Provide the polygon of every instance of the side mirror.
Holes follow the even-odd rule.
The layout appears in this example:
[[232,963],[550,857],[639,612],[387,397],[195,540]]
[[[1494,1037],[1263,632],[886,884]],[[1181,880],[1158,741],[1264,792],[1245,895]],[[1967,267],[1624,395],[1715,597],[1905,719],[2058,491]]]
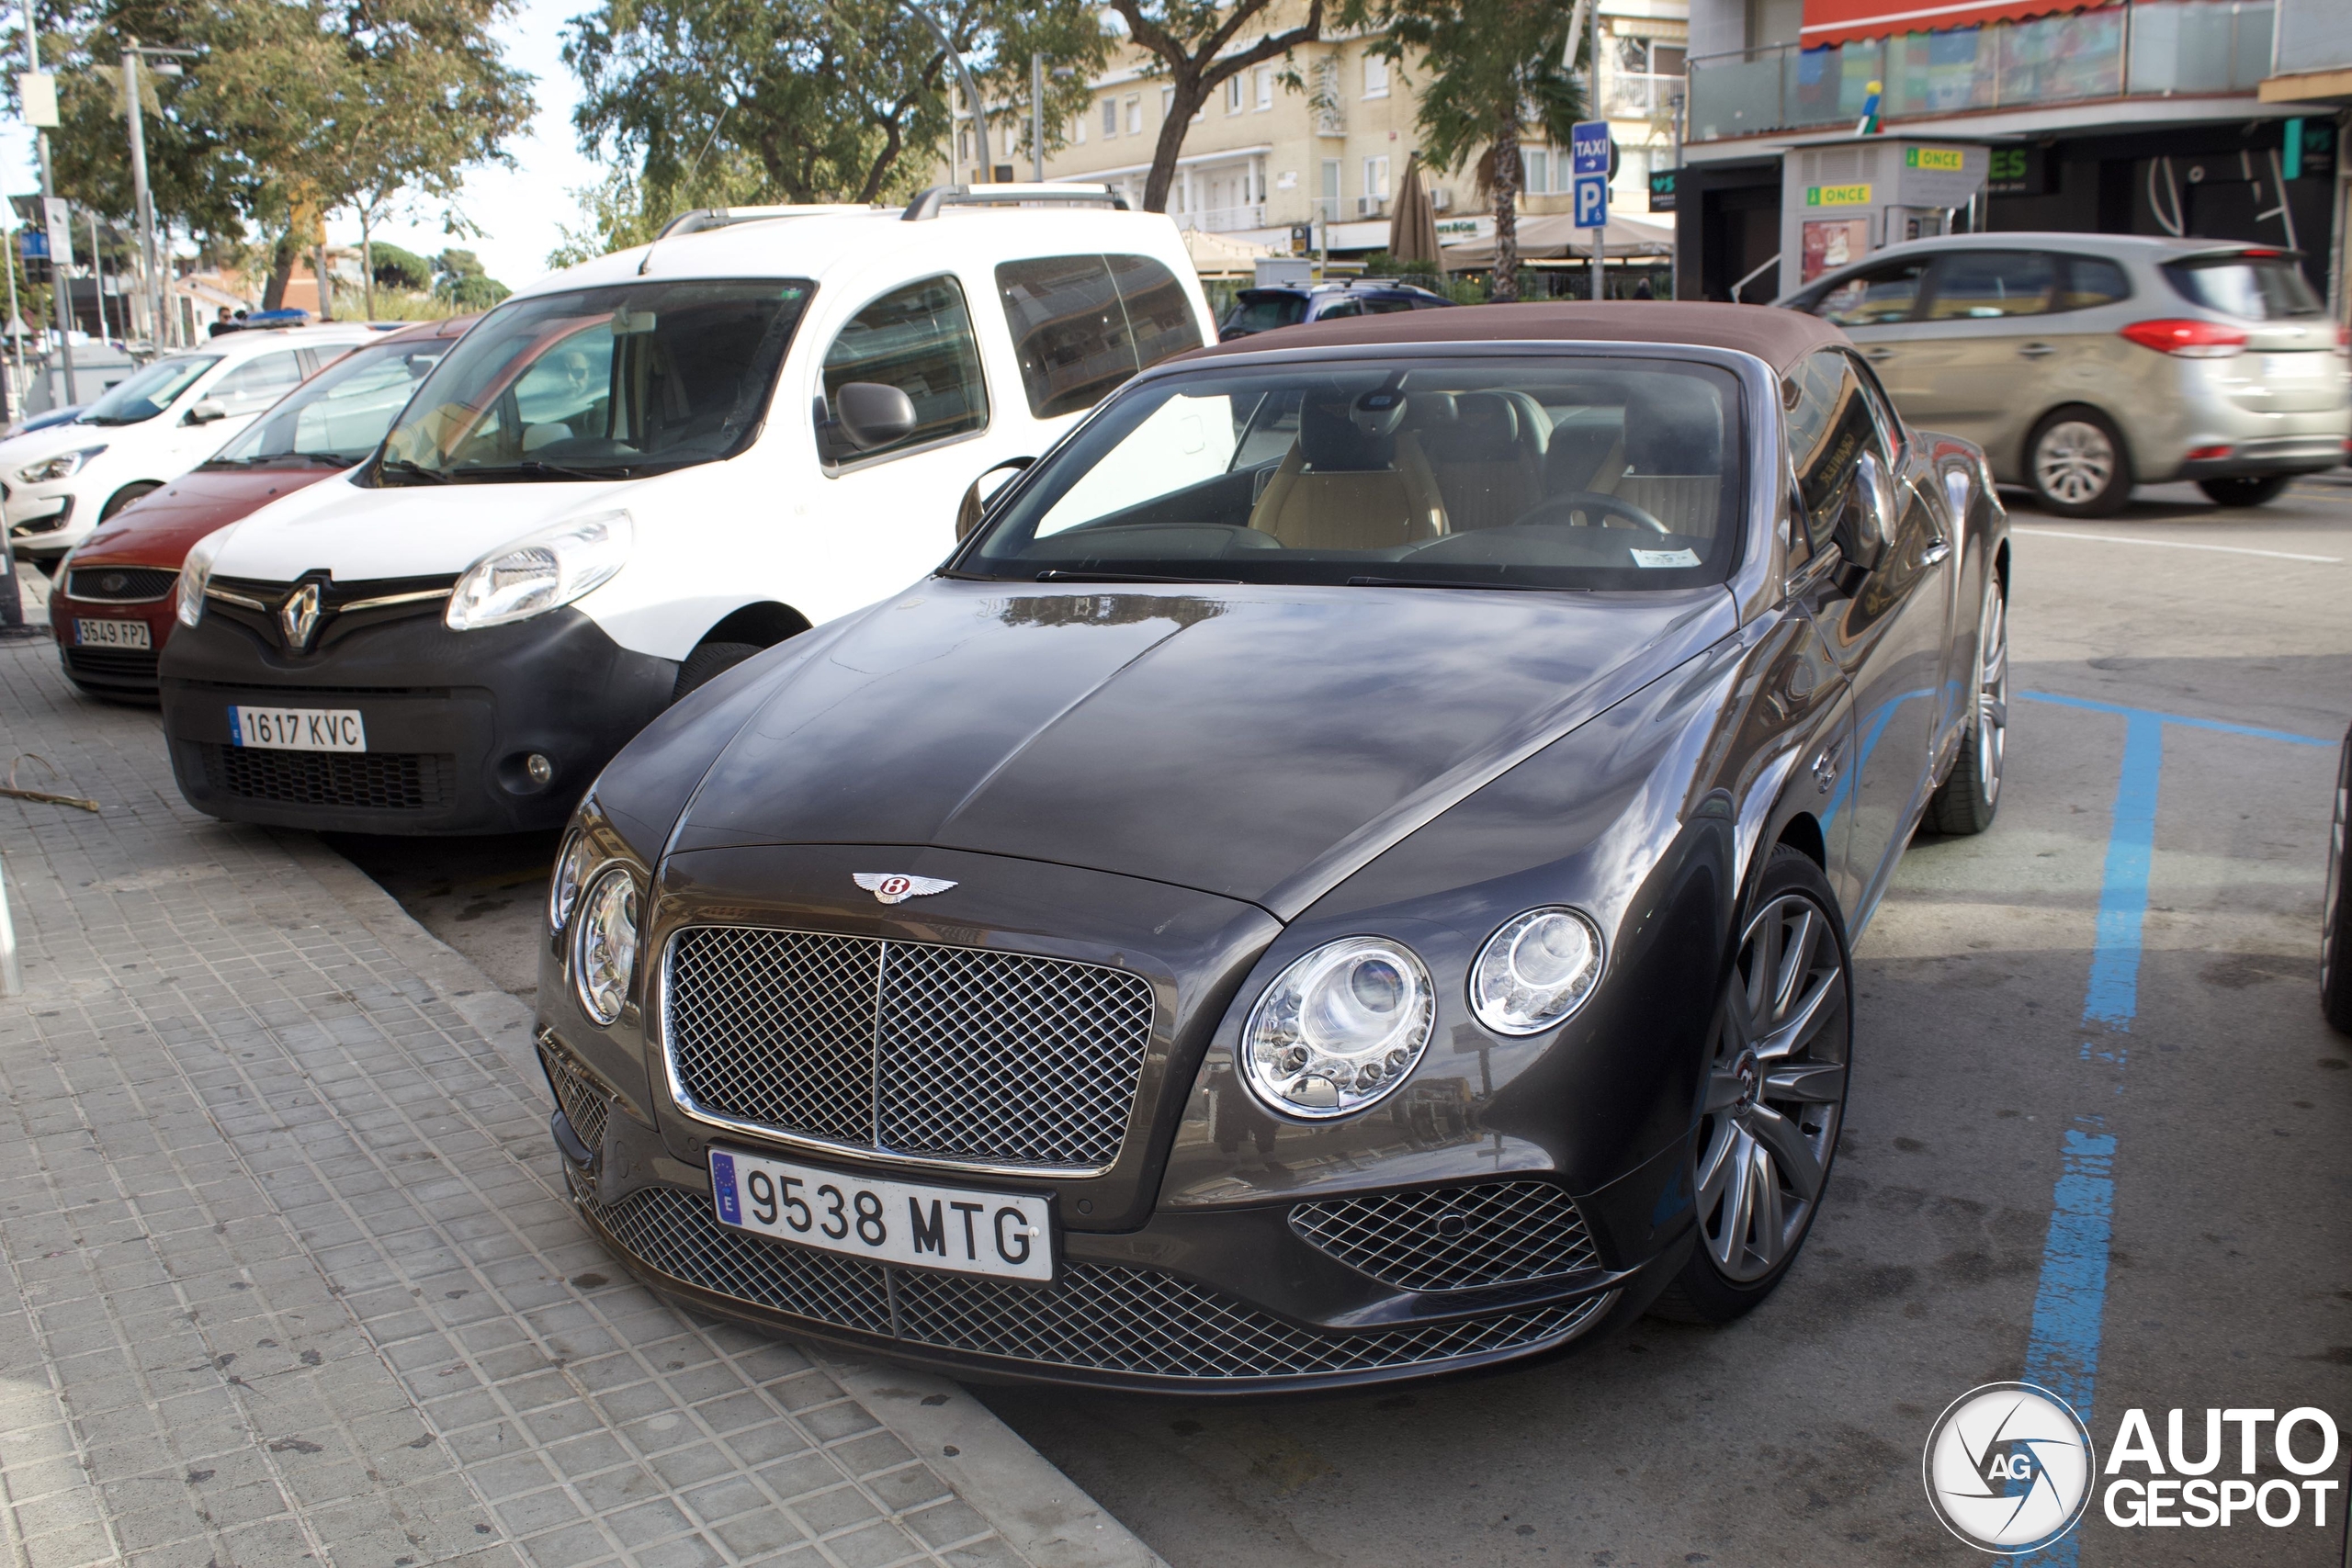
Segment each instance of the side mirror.
[[852,445],[861,451],[871,451],[904,439],[914,431],[919,421],[909,395],[898,387],[868,382],[848,382],[836,389],[833,399],[836,420]]
[[[967,489],[959,504],[955,536],[959,542],[969,536],[982,521],[987,505],[1010,479],[1011,475],[1033,466],[1036,459],[1033,457],[1022,456],[1004,460],[983,471]],[[991,475],[1003,474],[1007,477],[991,486],[987,484]]]
[[1876,570],[1894,532],[1896,504],[1894,482],[1877,454],[1866,451],[1859,459],[1835,536],[1841,553],[1850,564],[1864,570]]
[[188,410],[184,423],[193,425],[210,423],[227,418],[229,412],[227,407],[216,400],[205,399],[198,401]]

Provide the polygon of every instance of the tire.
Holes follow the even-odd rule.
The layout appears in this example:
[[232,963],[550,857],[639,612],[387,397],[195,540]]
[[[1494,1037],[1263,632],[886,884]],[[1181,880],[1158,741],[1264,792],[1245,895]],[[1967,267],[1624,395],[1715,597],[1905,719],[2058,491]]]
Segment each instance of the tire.
[[2132,485],[2128,451],[2113,422],[2093,409],[2077,406],[2052,411],[2035,427],[2026,445],[2026,477],[2042,508],[2056,514],[2077,517],[2106,516],[2120,511],[2129,499]]
[[2254,507],[2267,504],[2283,493],[2292,476],[2275,475],[2264,477],[2237,477],[2197,480],[2199,489],[2208,498],[2220,505],[2233,507]]
[[763,650],[762,647],[754,644],[707,642],[696,647],[680,667],[672,699],[673,704],[718,675]]
[[[1656,1315],[1683,1322],[1726,1324],[1755,1309],[1777,1288],[1798,1256],[1825,1194],[1842,1121],[1851,1053],[1852,996],[1848,938],[1827,880],[1810,858],[1785,844],[1773,849],[1744,919],[1713,1043],[1690,1157],[1699,1230],[1689,1258],[1650,1309]],[[1798,939],[1794,961],[1788,952],[1792,931]]]
[[100,513],[98,522],[103,523],[111,519],[131,504],[162,487],[159,482],[139,481],[123,487],[109,497]]
[[2323,1009],[2328,1022],[2338,1032],[2352,1035],[2352,852],[2346,837],[2352,834],[2352,732],[2348,732],[2341,759],[2334,806],[2324,901],[2321,987]]
[[1998,807],[2006,747],[2007,708],[2009,694],[2005,591],[1997,575],[1988,584],[1980,618],[1975,683],[1975,711],[1959,752],[1945,779],[1929,800],[1922,824],[1930,832],[1950,837],[1979,834],[1991,825]]

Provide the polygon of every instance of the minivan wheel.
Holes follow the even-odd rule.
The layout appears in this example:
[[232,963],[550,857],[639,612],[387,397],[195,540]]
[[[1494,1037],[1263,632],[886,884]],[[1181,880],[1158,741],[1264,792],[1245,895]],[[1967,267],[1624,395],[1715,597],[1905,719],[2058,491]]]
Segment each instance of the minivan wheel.
[[2045,417],[2028,440],[2028,479],[2045,510],[2069,516],[2104,516],[2120,510],[2130,496],[2132,481],[2124,442],[2113,423],[2097,411],[2080,407],[2059,410]]
[[2251,507],[2267,504],[2283,493],[2292,476],[2275,475],[2257,477],[2230,477],[2197,480],[2199,489],[2209,499],[2222,506]]
[[673,704],[712,679],[763,650],[759,644],[707,642],[695,649],[681,665],[673,694]]
[[1847,938],[1832,891],[1820,868],[1802,852],[1783,844],[1769,859],[1740,934],[1706,1068],[1700,1120],[1692,1138],[1690,1179],[1699,1234],[1688,1259],[1651,1309],[1658,1316],[1687,1322],[1725,1323],[1750,1312],[1776,1289],[1796,1258],[1824,1197],[1846,1103],[1851,1042],[1851,997]]

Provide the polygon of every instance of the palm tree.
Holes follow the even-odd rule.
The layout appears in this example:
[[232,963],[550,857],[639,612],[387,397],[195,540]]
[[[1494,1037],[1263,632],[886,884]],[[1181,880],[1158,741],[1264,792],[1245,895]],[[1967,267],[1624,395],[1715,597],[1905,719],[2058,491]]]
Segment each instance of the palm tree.
[[1582,40],[1573,35],[1577,8],[1550,0],[1387,0],[1380,14],[1388,29],[1375,49],[1401,64],[1416,65],[1426,79],[1416,116],[1427,161],[1457,173],[1476,155],[1476,185],[1491,196],[1496,223],[1493,299],[1509,301],[1518,299],[1517,203],[1521,186],[1521,140],[1532,129],[1558,147],[1570,145],[1572,127],[1585,113],[1585,96],[1577,72]]

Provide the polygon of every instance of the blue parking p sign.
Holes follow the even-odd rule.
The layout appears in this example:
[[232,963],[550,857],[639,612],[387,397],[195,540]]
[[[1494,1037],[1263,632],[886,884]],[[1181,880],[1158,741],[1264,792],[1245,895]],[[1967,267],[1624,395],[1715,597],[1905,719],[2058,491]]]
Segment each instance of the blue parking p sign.
[[1608,182],[1605,174],[1577,175],[1574,178],[1574,227],[1580,229],[1595,229],[1604,227],[1607,221]]

